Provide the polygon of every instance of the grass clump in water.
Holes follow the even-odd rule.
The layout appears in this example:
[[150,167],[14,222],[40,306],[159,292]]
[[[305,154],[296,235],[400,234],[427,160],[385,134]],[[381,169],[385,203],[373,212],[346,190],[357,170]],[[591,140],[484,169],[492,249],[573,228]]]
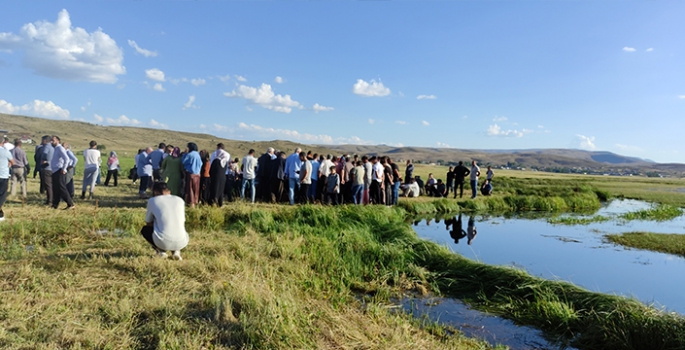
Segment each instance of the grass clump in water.
[[622,234],[604,236],[611,242],[628,247],[653,251],[677,255],[685,257],[685,235],[679,234],[670,234],[643,232],[629,232]]
[[682,215],[684,211],[680,208],[672,205],[661,204],[653,208],[641,210],[633,212],[626,213],[619,216],[619,218],[627,220],[640,220],[663,221],[671,220]]
[[547,222],[551,224],[562,225],[588,225],[592,223],[597,223],[606,222],[611,220],[611,218],[606,216],[600,215],[596,215],[591,217],[585,217],[569,216],[553,218],[548,219]]

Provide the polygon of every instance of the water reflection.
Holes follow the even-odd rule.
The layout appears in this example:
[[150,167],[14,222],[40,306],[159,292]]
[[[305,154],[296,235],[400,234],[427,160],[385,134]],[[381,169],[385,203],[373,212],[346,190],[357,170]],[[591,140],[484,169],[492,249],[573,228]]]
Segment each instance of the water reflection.
[[[458,244],[461,239],[468,237],[467,244],[471,245],[473,240],[476,236],[478,232],[475,223],[475,218],[473,215],[469,216],[467,231],[463,230],[462,213],[450,219],[445,219],[444,221],[446,228],[450,233],[450,237],[453,239],[455,244]],[[450,231],[450,225],[453,228]]]

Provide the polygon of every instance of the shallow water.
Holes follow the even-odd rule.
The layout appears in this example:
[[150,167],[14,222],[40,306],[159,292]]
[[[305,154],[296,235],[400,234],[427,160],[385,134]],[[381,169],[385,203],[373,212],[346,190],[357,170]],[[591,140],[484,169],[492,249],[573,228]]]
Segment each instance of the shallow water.
[[512,321],[471,309],[459,300],[439,298],[427,298],[425,299],[405,299],[402,303],[403,308],[408,311],[417,318],[426,317],[441,324],[451,326],[461,331],[467,336],[482,339],[493,345],[500,344],[508,346],[511,350],[522,349],[554,349],[559,347],[546,340],[540,330],[530,327],[516,325]]
[[[685,314],[685,259],[673,255],[626,248],[606,242],[603,236],[608,233],[621,233],[633,231],[646,231],[664,233],[685,233],[685,216],[667,222],[613,220],[605,223],[571,226],[548,224],[546,217],[537,219],[457,215],[447,219],[423,220],[414,223],[414,229],[420,237],[445,245],[465,257],[489,264],[513,266],[523,269],[534,275],[550,279],[565,280],[593,291],[634,297],[648,304]],[[631,211],[649,208],[649,203],[628,200],[620,201],[616,200],[599,210],[596,214],[612,216]]]

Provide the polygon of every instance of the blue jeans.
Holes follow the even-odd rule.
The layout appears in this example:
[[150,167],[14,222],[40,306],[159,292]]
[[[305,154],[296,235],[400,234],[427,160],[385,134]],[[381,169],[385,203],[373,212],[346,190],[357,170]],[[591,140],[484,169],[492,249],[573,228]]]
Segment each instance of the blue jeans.
[[250,186],[251,202],[254,203],[255,201],[255,184],[254,179],[243,179],[242,181],[242,185],[240,195],[241,193],[241,199],[245,199],[245,190],[247,186]]
[[472,198],[476,198],[478,189],[478,180],[471,180],[470,183],[472,191]]
[[399,193],[401,182],[399,181],[395,181],[392,188],[392,205],[397,205],[398,203],[399,197]]
[[296,195],[298,188],[299,190],[299,179],[297,178],[290,178],[288,179],[289,185],[289,199],[290,205],[294,205],[295,199],[295,193]]
[[362,204],[362,198],[364,187],[364,185],[353,185],[351,191],[353,202],[355,205],[360,204]]

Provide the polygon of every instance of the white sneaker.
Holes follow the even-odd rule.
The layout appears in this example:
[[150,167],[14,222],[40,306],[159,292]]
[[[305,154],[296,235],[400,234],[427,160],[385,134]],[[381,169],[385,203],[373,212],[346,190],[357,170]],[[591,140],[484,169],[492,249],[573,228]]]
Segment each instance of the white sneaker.
[[4,216],[2,217],[0,217],[0,221],[4,221],[5,220]]
[[173,259],[178,261],[182,260],[182,258],[180,254],[180,251],[174,251],[172,257]]
[[158,252],[157,254],[159,258],[160,258],[164,259],[168,257],[169,256],[165,253],[167,252]]

